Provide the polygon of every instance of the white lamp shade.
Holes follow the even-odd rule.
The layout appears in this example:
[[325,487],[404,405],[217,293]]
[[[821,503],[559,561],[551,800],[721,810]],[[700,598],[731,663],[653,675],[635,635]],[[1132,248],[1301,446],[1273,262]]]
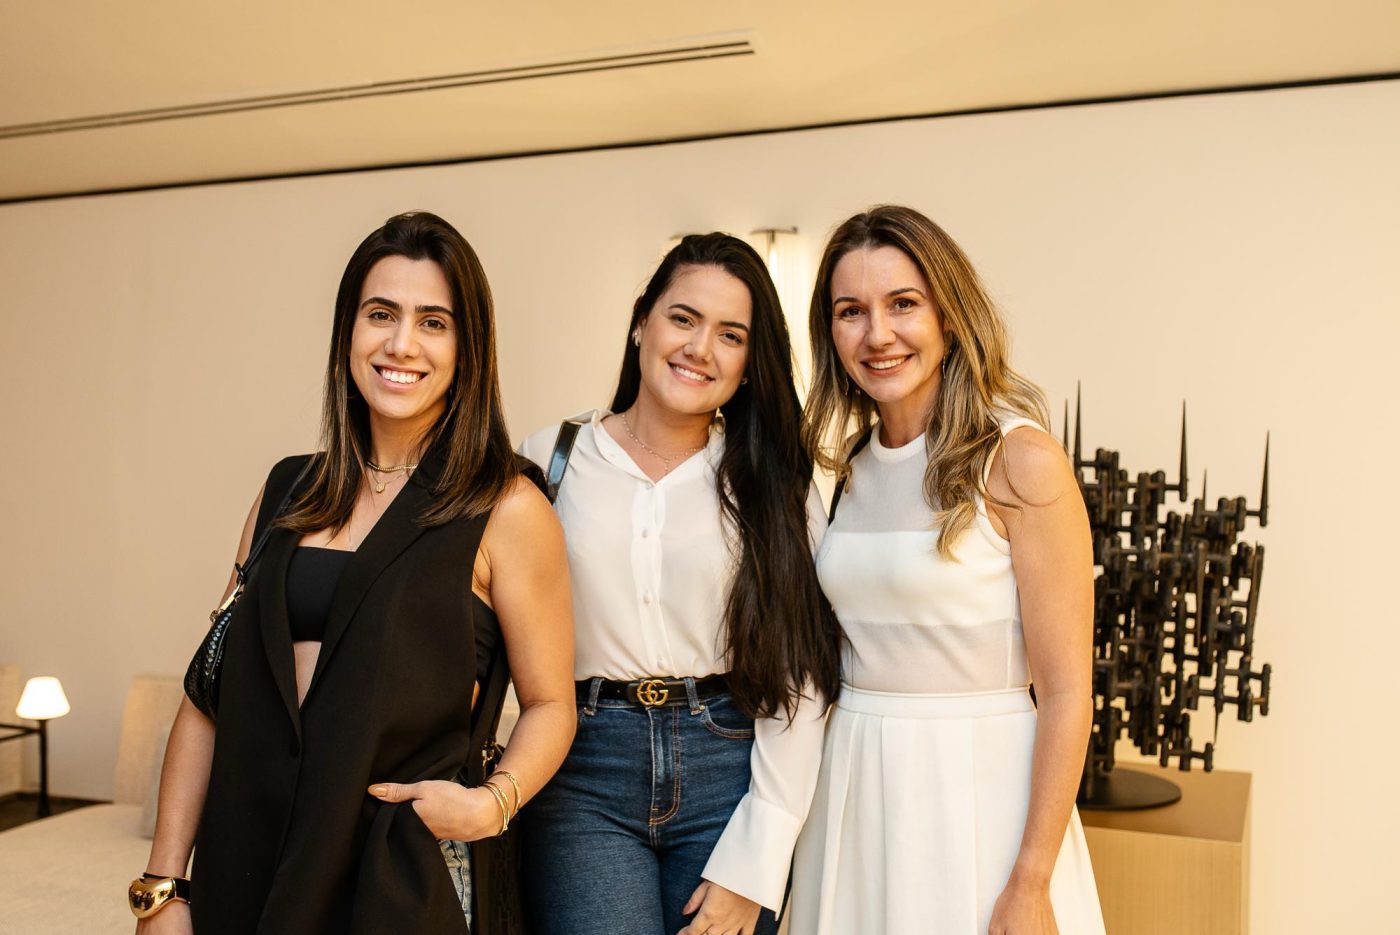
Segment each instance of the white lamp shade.
[[35,677],[28,680],[16,709],[16,713],[21,719],[44,720],[60,717],[69,713],[70,706],[59,680],[55,677]]

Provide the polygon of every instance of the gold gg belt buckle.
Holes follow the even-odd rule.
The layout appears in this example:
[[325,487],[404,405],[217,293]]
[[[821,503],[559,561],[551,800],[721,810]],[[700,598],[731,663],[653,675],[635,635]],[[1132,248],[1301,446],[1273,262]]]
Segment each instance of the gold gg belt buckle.
[[663,680],[659,679],[647,679],[640,682],[637,689],[637,699],[643,706],[652,707],[664,705],[669,697],[669,689],[665,687]]

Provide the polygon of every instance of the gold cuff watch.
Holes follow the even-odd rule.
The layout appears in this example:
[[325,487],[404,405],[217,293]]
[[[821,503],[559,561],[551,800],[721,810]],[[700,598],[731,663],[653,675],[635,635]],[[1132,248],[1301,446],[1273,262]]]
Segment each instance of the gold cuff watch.
[[154,914],[172,901],[190,902],[190,882],[186,879],[175,877],[164,877],[144,872],[141,877],[131,882],[128,892],[128,899],[131,912],[138,918],[145,918]]

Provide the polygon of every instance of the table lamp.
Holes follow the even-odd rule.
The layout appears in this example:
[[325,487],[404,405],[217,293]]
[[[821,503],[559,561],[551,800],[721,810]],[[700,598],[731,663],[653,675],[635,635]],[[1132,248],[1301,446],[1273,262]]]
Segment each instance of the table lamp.
[[52,813],[48,791],[47,758],[47,724],[49,720],[69,714],[70,706],[59,680],[55,676],[33,677],[28,680],[15,710],[19,718],[38,721],[38,727],[34,728],[18,725],[1,725],[17,732],[0,739],[6,740],[38,733],[40,750],[40,787],[38,809],[39,817],[46,817]]

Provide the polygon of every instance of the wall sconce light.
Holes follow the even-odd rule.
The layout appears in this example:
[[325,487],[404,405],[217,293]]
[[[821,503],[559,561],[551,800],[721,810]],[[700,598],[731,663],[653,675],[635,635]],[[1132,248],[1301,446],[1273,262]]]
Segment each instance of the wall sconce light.
[[775,227],[753,230],[750,235],[760,238],[757,246],[767,265],[782,304],[791,340],[799,395],[804,398],[810,382],[810,343],[808,335],[808,307],[810,300],[811,276],[801,250],[797,227]]
[[60,682],[56,677],[35,677],[28,680],[16,709],[16,715],[22,719],[38,721],[37,727],[15,724],[0,724],[0,729],[11,731],[8,735],[0,736],[0,742],[38,734],[40,747],[40,787],[38,807],[39,818],[51,815],[51,804],[48,791],[47,746],[47,724],[49,720],[67,715],[71,709]]

